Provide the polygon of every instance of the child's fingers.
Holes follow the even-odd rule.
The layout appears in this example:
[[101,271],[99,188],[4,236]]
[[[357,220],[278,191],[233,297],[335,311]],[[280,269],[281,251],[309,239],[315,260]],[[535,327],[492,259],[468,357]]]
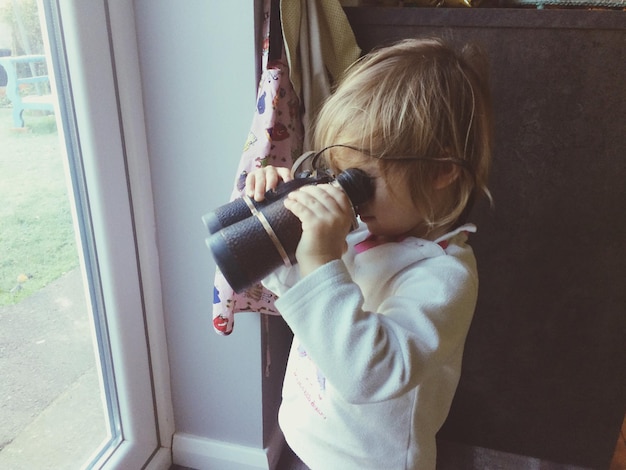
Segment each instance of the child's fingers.
[[260,170],[259,173],[263,176],[257,183],[254,189],[254,198],[256,201],[260,201],[264,200],[266,191],[273,189],[277,186],[279,180],[278,176],[273,167],[267,167]]
[[281,180],[285,182],[293,179],[290,169],[285,167],[274,167],[277,172]]
[[247,196],[253,198],[257,201],[261,201],[265,199],[265,193],[270,190],[275,189],[281,181],[288,181],[292,179],[289,168],[268,166],[256,170],[248,174],[246,178],[245,189]]
[[310,210],[323,210],[342,215],[350,212],[350,204],[349,200],[343,191],[328,184],[316,185],[305,186],[289,194],[289,196]]
[[265,175],[262,173],[257,172],[259,171],[255,171],[247,174],[245,185],[245,194],[249,197],[254,197],[257,186],[261,184],[264,186],[265,184]]
[[340,232],[344,237],[348,232],[352,222],[352,213],[349,200],[342,191],[328,185],[306,186],[290,193],[285,201],[285,207],[300,219],[304,231],[311,230],[321,236],[332,232],[337,236]]
[[303,276],[320,266],[332,260],[341,258],[346,248],[345,238],[350,229],[351,219],[347,211],[351,211],[349,201],[342,191],[327,185],[306,186],[290,193],[284,201],[284,206],[301,220],[303,233],[296,251],[296,257]]

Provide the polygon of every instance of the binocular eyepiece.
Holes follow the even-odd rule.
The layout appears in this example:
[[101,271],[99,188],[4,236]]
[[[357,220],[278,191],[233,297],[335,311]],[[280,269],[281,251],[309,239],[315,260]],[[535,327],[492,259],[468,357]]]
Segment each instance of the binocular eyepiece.
[[[283,200],[291,192],[303,186],[330,183],[342,189],[346,194],[354,207],[367,201],[373,194],[374,187],[371,178],[362,170],[351,168],[342,172],[334,178],[327,173],[318,171],[298,174],[293,180],[279,184],[276,189],[266,192],[264,201],[258,202],[246,196],[236,199],[205,215],[202,219],[210,234],[206,241],[221,272],[234,291],[239,293],[267,276],[281,265],[291,266],[295,261],[295,252],[302,234],[301,221],[290,211],[284,207]],[[356,213],[353,209],[354,217],[352,229],[356,228]]]

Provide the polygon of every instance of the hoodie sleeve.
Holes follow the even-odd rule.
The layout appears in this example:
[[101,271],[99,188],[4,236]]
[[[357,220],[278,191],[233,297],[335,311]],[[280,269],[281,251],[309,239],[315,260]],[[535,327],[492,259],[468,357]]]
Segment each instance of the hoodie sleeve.
[[440,256],[423,260],[394,277],[387,287],[389,294],[379,307],[377,312],[365,311],[362,290],[352,279],[344,263],[339,260],[328,263],[298,282],[281,296],[276,306],[310,356],[331,384],[350,403],[378,402],[396,397],[417,386],[430,373],[443,365],[463,347],[477,298],[477,280],[474,272],[453,256]]

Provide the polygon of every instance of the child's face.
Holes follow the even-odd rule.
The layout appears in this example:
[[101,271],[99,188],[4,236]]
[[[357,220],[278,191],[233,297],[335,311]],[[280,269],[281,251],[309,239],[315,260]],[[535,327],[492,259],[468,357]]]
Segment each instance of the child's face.
[[382,236],[390,236],[409,235],[419,237],[423,237],[425,233],[424,226],[424,218],[413,201],[406,183],[401,182],[391,190],[382,176],[379,167],[379,161],[371,157],[356,154],[355,150],[347,149],[341,151],[350,152],[350,155],[339,155],[335,162],[337,166],[336,170],[342,171],[348,168],[358,168],[364,171],[373,178],[375,187],[374,196],[365,203],[358,206],[357,211],[362,222],[366,224],[372,234]]

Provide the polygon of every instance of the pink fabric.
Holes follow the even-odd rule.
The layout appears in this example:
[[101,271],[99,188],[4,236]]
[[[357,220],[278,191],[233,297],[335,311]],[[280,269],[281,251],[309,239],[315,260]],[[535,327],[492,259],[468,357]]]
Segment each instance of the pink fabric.
[[359,243],[355,245],[355,251],[360,254],[370,249],[383,244],[388,243],[392,241],[401,241],[399,240],[392,240],[386,239],[370,234],[366,239]]
[[[263,40],[262,74],[258,89],[256,108],[248,138],[245,143],[233,189],[231,200],[241,196],[246,174],[267,165],[290,167],[302,152],[303,131],[299,102],[289,79],[289,72],[284,50],[279,61],[268,61],[270,21],[270,0],[265,0],[265,16]],[[218,271],[215,278],[214,287],[213,326],[218,334],[227,335],[232,332],[234,324],[234,314],[242,312],[257,312],[265,314],[279,315],[273,304],[277,297],[259,283],[241,294],[235,293],[226,281],[222,274]]]

